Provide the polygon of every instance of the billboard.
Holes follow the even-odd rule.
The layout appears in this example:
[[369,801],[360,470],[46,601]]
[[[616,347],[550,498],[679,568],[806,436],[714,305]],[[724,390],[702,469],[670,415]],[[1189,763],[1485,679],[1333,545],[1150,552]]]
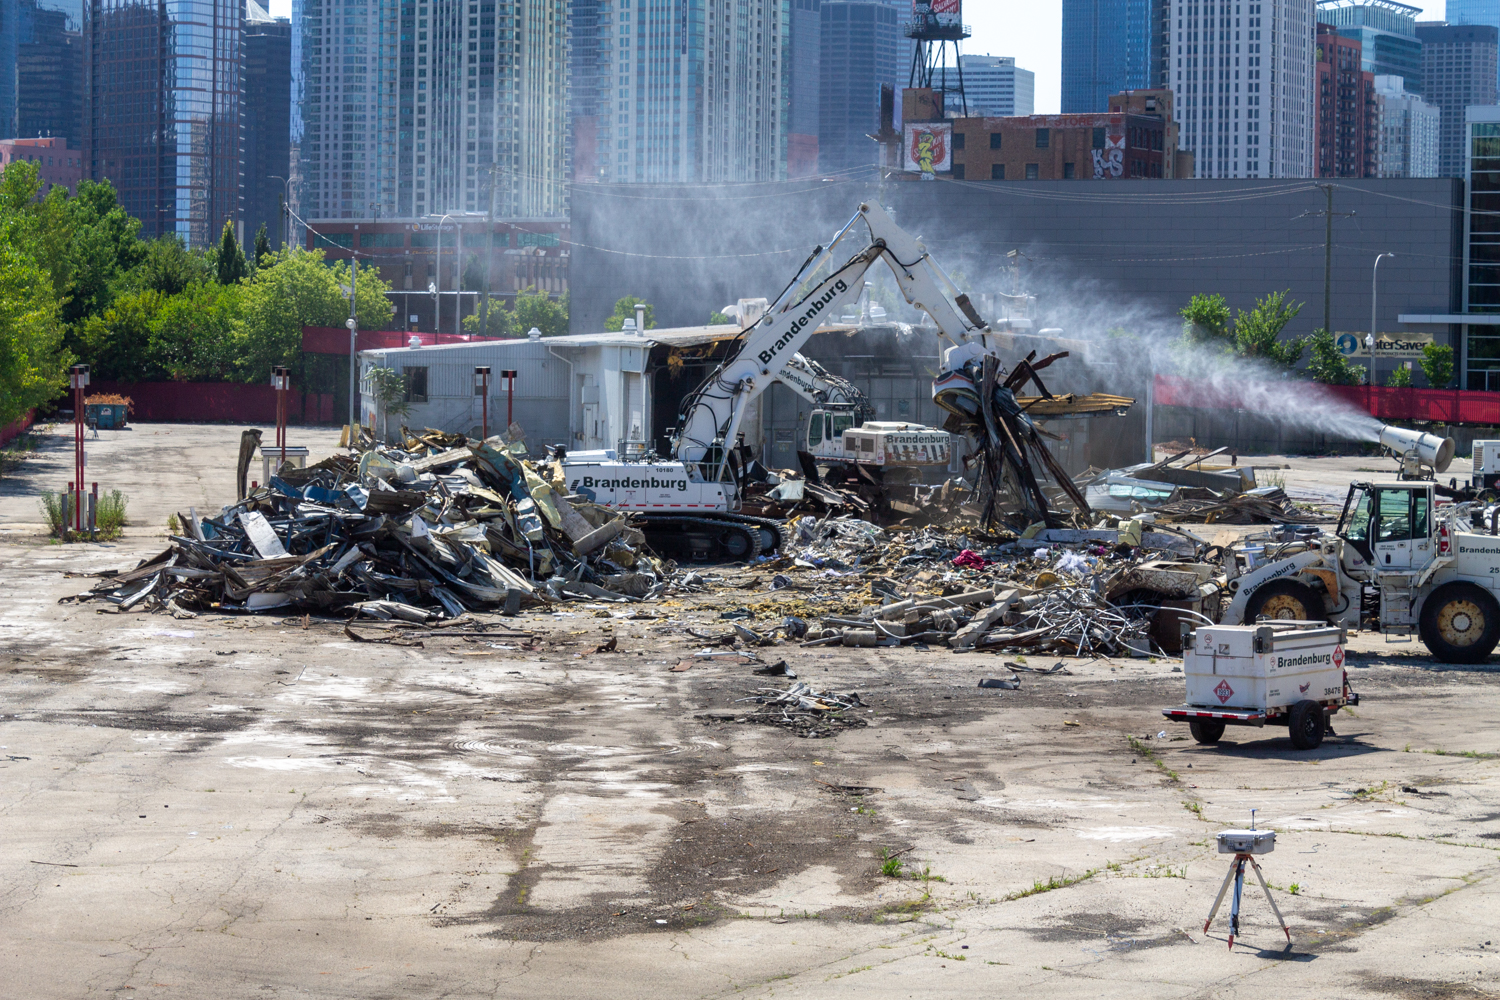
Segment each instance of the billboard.
[[913,0],[912,8],[915,22],[921,23],[929,16],[940,25],[956,25],[961,23],[961,0]]
[[929,180],[936,172],[948,172],[951,168],[952,128],[951,122],[919,122],[903,124],[904,170],[919,171]]
[[[1384,358],[1421,358],[1424,347],[1435,342],[1435,335],[1431,333],[1415,332],[1404,332],[1399,334],[1381,333],[1376,334],[1376,356]],[[1339,332],[1335,338],[1335,344],[1340,354],[1346,358],[1368,358],[1370,354],[1364,342],[1365,336],[1364,332]]]

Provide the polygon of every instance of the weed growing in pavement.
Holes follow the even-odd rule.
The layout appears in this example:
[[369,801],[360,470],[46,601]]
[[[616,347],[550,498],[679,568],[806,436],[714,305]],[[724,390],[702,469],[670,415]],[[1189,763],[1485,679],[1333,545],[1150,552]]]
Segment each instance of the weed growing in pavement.
[[126,509],[129,500],[124,493],[116,488],[100,494],[95,513],[95,520],[100,540],[111,540],[118,537],[122,528],[127,524]]
[[955,961],[966,961],[967,956],[950,954],[939,949],[934,949],[934,956]]
[[1148,878],[1179,878],[1186,879],[1186,865],[1175,869],[1167,867],[1153,865],[1145,870],[1137,877]]
[[887,877],[898,878],[903,876],[903,863],[899,857],[891,856],[887,849],[882,849],[881,857],[882,861],[880,869],[881,874]]
[[1289,892],[1293,895],[1298,895],[1301,889],[1300,883],[1293,882],[1289,886]]
[[167,520],[167,530],[169,535],[176,535],[180,536],[182,533],[181,525],[177,514],[170,514]]
[[[68,492],[42,491],[39,495],[39,507],[48,525],[50,534],[61,541],[68,542],[80,540],[82,536],[68,527],[75,518],[74,503]],[[111,490],[100,494],[95,511],[95,522],[99,539],[108,541],[118,537],[121,529],[126,523],[126,507],[129,499],[119,490]]]
[[1003,901],[1012,901],[1077,884],[1090,879],[1100,873],[1101,869],[1091,869],[1077,876],[1052,876],[1045,882],[1037,881],[1029,888],[1015,892],[1003,897]]
[[1197,818],[1201,820],[1205,820],[1201,803],[1189,800],[1182,803],[1183,807]]
[[1159,755],[1142,741],[1133,736],[1127,736],[1127,741],[1131,748],[1146,758],[1156,769],[1173,782],[1181,782],[1178,773],[1172,770],[1160,759]]

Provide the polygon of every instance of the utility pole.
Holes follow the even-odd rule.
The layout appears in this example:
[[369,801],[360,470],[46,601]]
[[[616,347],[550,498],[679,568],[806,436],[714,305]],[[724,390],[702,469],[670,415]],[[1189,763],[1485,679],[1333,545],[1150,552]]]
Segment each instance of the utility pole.
[[1305,212],[1294,218],[1322,217],[1326,219],[1325,238],[1325,255],[1323,329],[1332,334],[1331,309],[1331,265],[1332,255],[1333,221],[1335,217],[1349,218],[1354,216],[1356,212],[1336,213],[1333,209],[1333,193],[1335,184],[1320,184],[1315,186],[1324,191],[1327,201],[1325,210]]

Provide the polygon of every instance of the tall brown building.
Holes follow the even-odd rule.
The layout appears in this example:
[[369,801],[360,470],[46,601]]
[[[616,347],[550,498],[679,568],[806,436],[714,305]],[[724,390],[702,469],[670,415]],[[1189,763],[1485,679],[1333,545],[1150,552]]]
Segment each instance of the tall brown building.
[[1359,41],[1339,35],[1335,26],[1320,23],[1317,27],[1317,84],[1315,110],[1315,175],[1319,177],[1378,177],[1379,107],[1374,85],[1374,75],[1361,69],[1361,45]]

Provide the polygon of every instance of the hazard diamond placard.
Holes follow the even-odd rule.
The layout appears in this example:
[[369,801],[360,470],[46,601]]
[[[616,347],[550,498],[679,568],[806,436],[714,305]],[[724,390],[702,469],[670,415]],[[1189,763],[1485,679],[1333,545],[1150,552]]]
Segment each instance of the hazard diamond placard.
[[1213,689],[1215,694],[1222,704],[1227,702],[1234,694],[1232,687],[1228,684],[1227,680],[1221,680],[1219,684]]
[[1332,659],[1333,663],[1336,668],[1342,669],[1345,661],[1345,655],[1342,645],[1337,645],[1332,654]]

